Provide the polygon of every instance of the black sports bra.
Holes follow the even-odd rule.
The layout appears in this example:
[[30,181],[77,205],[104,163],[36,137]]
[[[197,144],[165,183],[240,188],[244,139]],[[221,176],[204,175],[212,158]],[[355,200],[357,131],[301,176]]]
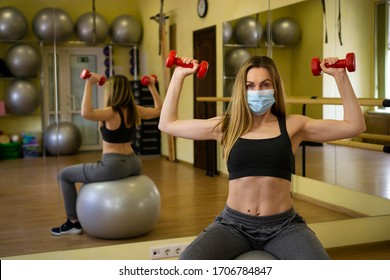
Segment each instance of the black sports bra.
[[110,130],[105,126],[105,122],[102,122],[102,126],[100,128],[101,133],[104,141],[111,143],[126,143],[131,142],[135,132],[135,127],[133,126],[129,128],[126,127],[122,110],[118,111],[121,119],[121,123],[118,129],[114,130]]
[[264,176],[277,177],[291,181],[291,176],[293,168],[294,160],[291,144],[287,131],[285,118],[279,118],[278,120],[281,133],[279,136],[273,138],[263,139],[251,139],[239,138],[231,149],[227,163],[229,174],[229,180],[250,176]]

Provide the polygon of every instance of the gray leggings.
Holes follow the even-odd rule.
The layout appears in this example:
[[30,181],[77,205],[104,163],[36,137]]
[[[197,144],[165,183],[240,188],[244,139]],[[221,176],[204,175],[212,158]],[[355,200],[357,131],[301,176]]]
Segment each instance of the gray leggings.
[[318,239],[306,224],[304,220],[293,208],[283,213],[270,216],[251,216],[237,211],[226,206],[222,212],[181,254],[180,259],[195,260],[210,260],[233,259],[245,252],[252,250],[263,250],[275,255],[278,259],[293,260],[299,260],[330,259],[328,255]]
[[101,160],[94,163],[86,163],[74,165],[63,168],[60,172],[58,177],[61,188],[63,194],[64,202],[67,218],[72,220],[77,219],[76,206],[77,194],[76,183],[85,183],[114,180],[140,174],[142,169],[142,163],[138,156],[134,153],[127,155],[110,153],[108,154],[103,154]]

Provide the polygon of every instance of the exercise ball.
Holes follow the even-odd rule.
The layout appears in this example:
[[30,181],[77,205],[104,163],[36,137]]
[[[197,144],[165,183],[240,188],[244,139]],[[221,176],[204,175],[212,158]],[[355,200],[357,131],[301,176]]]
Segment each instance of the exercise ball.
[[142,235],[151,231],[156,223],[158,219],[160,211],[160,194],[154,182],[148,177],[144,175],[138,175],[112,181],[97,182],[85,184],[81,187],[76,204],[76,208],[79,221],[82,226],[84,231],[93,236],[105,239],[121,239],[134,237]]
[[228,22],[223,22],[223,43],[227,43],[231,40],[233,33],[233,29],[232,25]]
[[64,41],[70,38],[73,33],[74,28],[72,19],[63,9],[57,8],[43,8],[34,15],[33,22],[33,30],[38,39],[46,41],[50,41],[55,40]]
[[31,82],[27,80],[16,79],[9,85],[6,91],[5,103],[10,110],[14,114],[20,115],[24,115],[32,113],[37,109],[40,103],[40,97],[39,92],[36,86]]
[[268,252],[260,250],[253,250],[246,252],[236,257],[235,260],[279,260],[275,256]]
[[132,16],[128,15],[120,15],[114,19],[111,25],[110,32],[113,42],[125,44],[138,43],[141,37],[142,33],[141,25],[139,23],[137,19]]
[[225,75],[228,76],[235,76],[238,72],[240,68],[246,60],[250,58],[250,54],[246,49],[242,48],[236,48],[229,51],[225,54]]
[[263,29],[261,25],[255,18],[249,17],[245,17],[240,19],[239,19],[235,25],[234,30],[234,36],[236,41],[241,44],[248,45],[256,45],[261,39],[263,33]]
[[82,15],[77,19],[75,26],[76,33],[78,38],[83,41],[90,43],[99,43],[104,42],[108,35],[109,31],[109,26],[107,22],[103,16],[98,13],[95,13],[95,36],[94,33],[94,13],[90,12]]
[[301,35],[301,31],[299,26],[297,22],[291,18],[285,17],[283,17],[278,19],[273,22],[271,27],[272,33],[272,39],[274,43],[274,44],[281,45],[295,45],[299,40]]
[[82,142],[82,138],[80,130],[77,126],[70,122],[60,122],[57,127],[56,123],[49,125],[44,133],[44,145],[47,152],[51,155],[69,155],[74,154],[78,151],[80,147]]
[[17,9],[10,6],[0,7],[0,40],[17,40],[21,39],[26,35],[28,28],[28,22],[26,18],[23,13],[22,13]]
[[22,44],[16,44],[10,47],[7,51],[5,55],[5,62],[8,68],[13,75],[17,77],[30,77],[35,76],[40,68],[41,64],[41,57],[39,53],[36,48],[28,44],[20,43]]

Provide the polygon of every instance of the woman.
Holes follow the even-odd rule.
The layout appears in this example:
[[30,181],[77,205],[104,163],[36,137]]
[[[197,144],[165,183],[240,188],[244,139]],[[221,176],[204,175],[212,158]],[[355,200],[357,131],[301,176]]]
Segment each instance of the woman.
[[154,108],[149,108],[136,105],[131,88],[130,82],[124,75],[115,75],[109,78],[105,84],[105,90],[106,106],[102,109],[94,109],[92,105],[92,87],[96,85],[100,80],[101,76],[93,72],[92,75],[86,80],[83,99],[82,98],[81,113],[82,117],[88,120],[100,122],[100,130],[103,140],[102,159],[95,163],[86,163],[70,166],[62,169],[59,175],[59,181],[63,195],[65,208],[67,217],[67,221],[59,227],[56,227],[51,230],[52,235],[74,234],[78,234],[82,233],[82,228],[78,220],[76,210],[76,204],[77,194],[76,183],[85,183],[114,180],[130,176],[141,174],[142,165],[140,159],[134,152],[131,146],[131,141],[135,132],[136,126],[140,124],[140,119],[151,119],[159,117],[161,110],[162,102],[155,86],[155,78],[150,76],[148,87],[152,95],[154,102]]
[[344,120],[317,120],[301,115],[286,115],[283,84],[275,63],[271,58],[264,56],[254,56],[247,60],[240,69],[237,75],[228,109],[224,115],[204,120],[178,120],[178,106],[180,94],[185,77],[196,72],[199,65],[197,61],[191,58],[183,58],[184,63],[193,63],[193,68],[177,67],[172,77],[161,113],[159,127],[163,131],[174,136],[196,140],[217,140],[222,144],[223,152],[229,172],[229,190],[226,206],[221,213],[182,253],[180,259],[233,259],[244,252],[256,249],[265,250],[280,259],[329,259],[328,255],[315,235],[307,226],[304,220],[294,209],[290,194],[291,178],[294,156],[301,142],[308,141],[321,142],[351,137],[365,131],[365,121],[359,104],[346,72],[344,68],[334,68],[326,67],[325,63],[334,64],[339,58],[326,58],[320,63],[323,72],[333,76],[340,92],[344,110]]

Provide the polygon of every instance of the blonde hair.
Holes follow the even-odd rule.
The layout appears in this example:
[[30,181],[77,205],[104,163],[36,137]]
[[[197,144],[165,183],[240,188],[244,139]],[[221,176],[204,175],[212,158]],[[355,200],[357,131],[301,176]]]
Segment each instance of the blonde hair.
[[141,122],[133,95],[130,82],[125,76],[121,75],[114,75],[107,80],[105,89],[106,91],[106,106],[111,108],[116,112],[125,108],[127,109],[127,113],[126,124],[133,126],[138,126]]
[[235,82],[232,90],[231,99],[228,108],[221,121],[222,137],[223,155],[226,162],[228,159],[231,149],[239,137],[249,131],[253,124],[253,116],[247,103],[246,90],[246,83],[248,71],[253,68],[263,68],[269,71],[274,88],[275,102],[271,108],[271,112],[278,117],[285,117],[286,115],[285,94],[282,80],[275,63],[272,59],[266,56],[253,56],[246,61],[241,67],[237,74]]

